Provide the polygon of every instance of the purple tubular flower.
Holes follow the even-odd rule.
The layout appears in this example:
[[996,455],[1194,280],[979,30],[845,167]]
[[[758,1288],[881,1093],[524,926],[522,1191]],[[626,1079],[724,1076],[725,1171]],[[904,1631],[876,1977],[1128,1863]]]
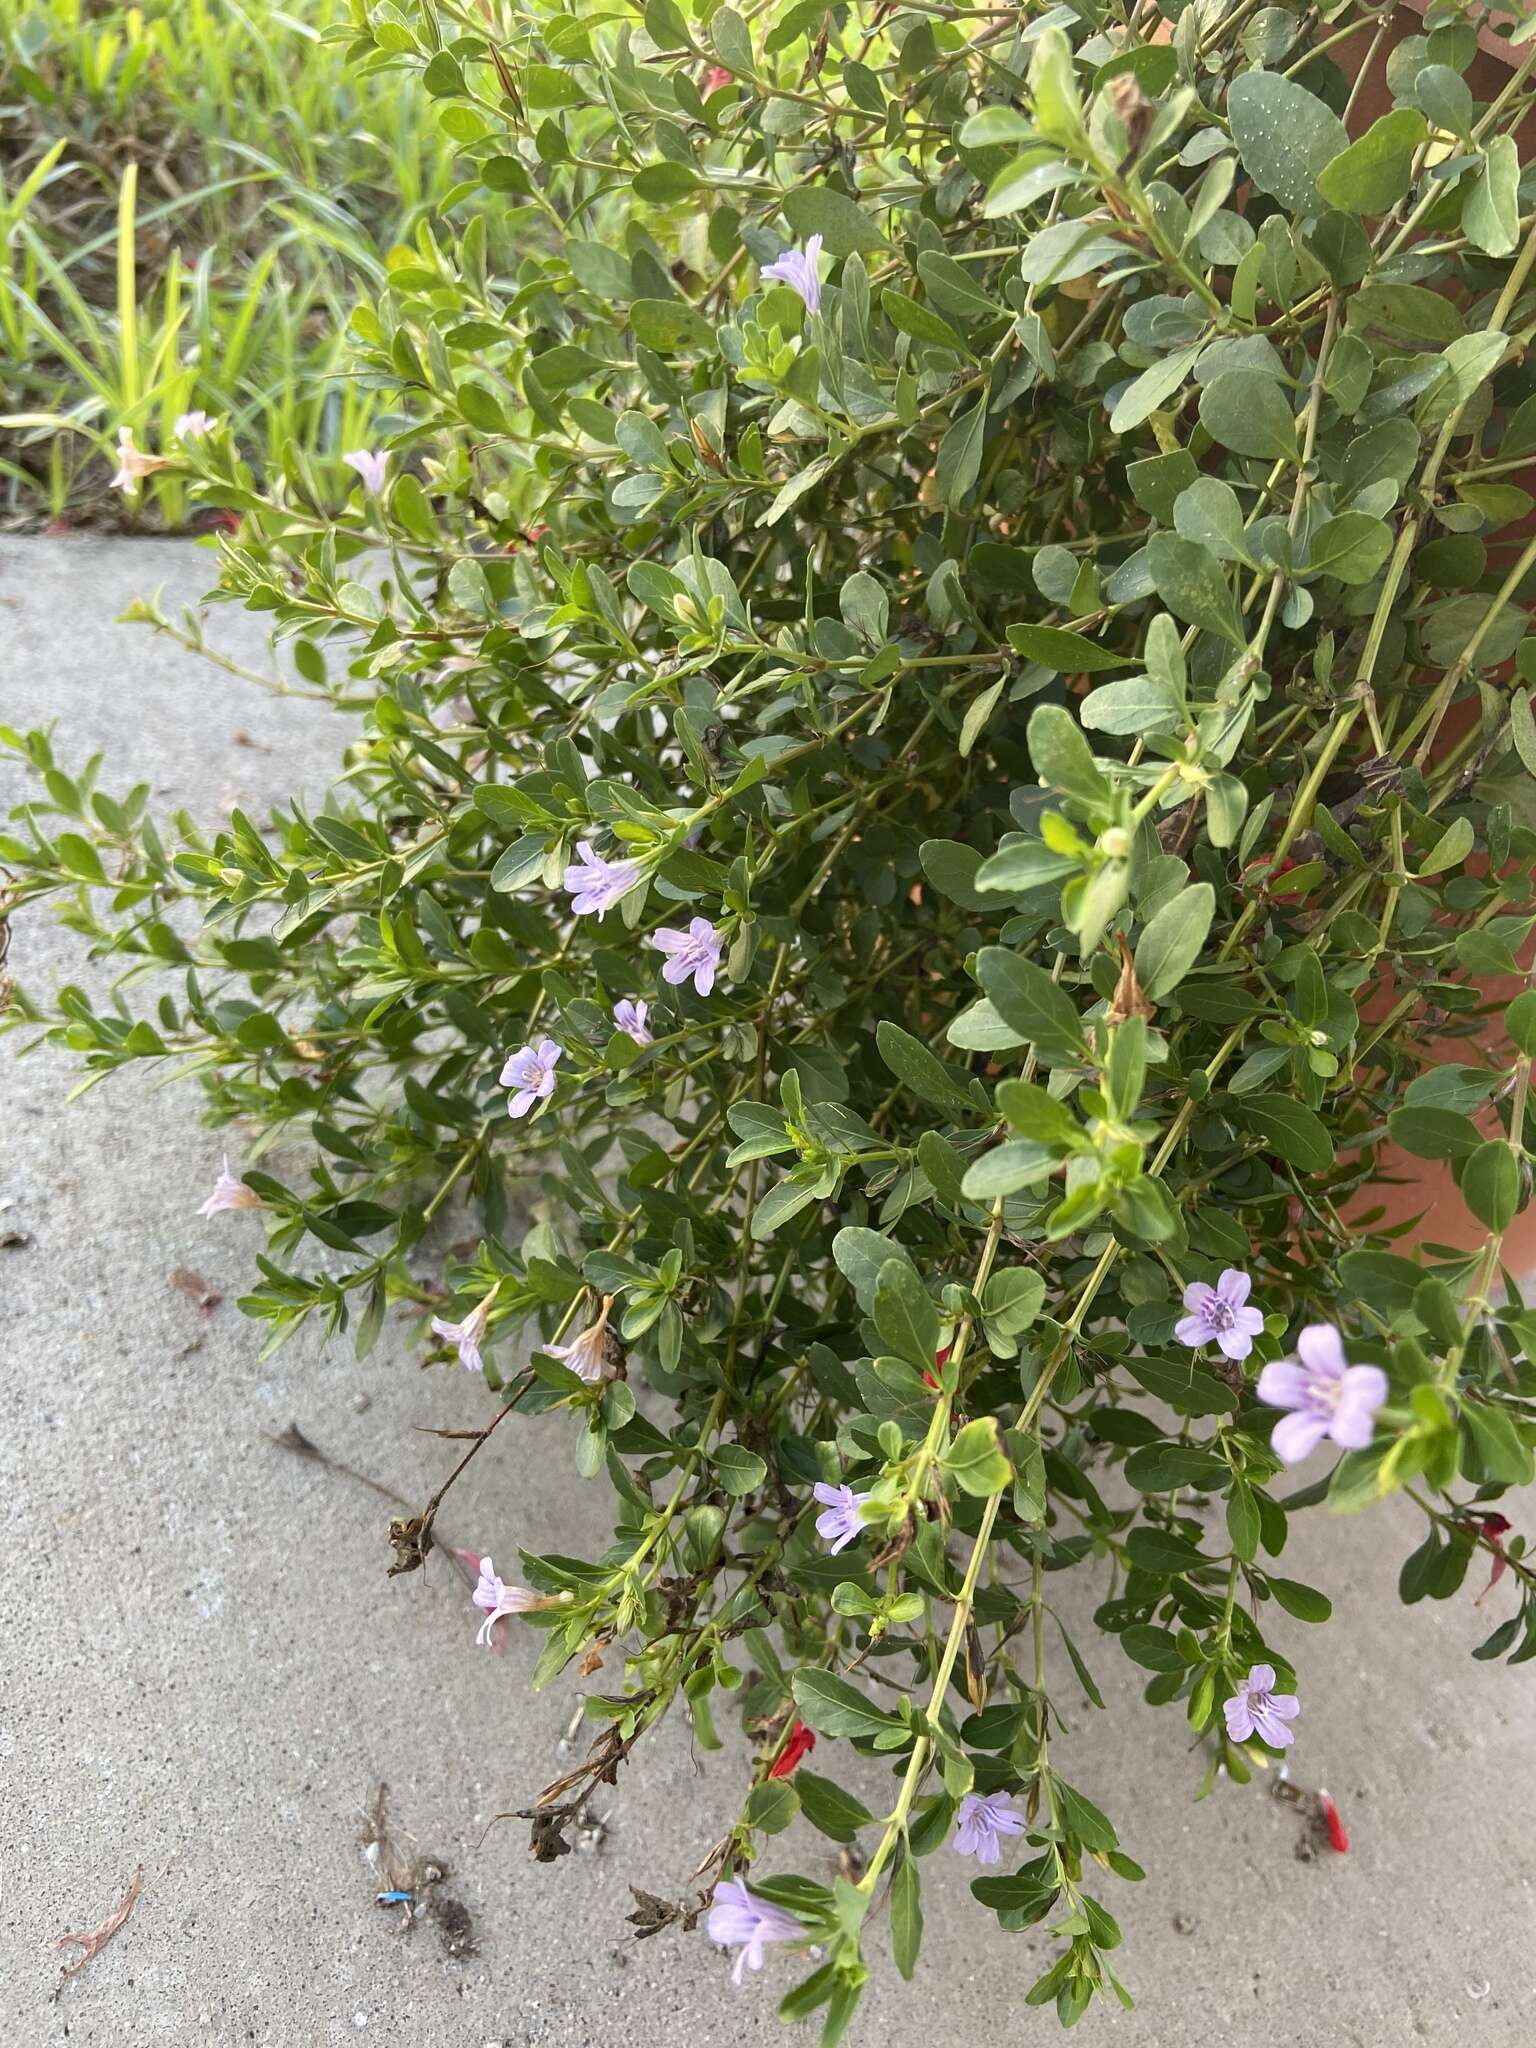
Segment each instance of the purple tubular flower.
[[523,1612],[548,1604],[538,1596],[522,1588],[506,1584],[494,1571],[491,1557],[487,1554],[479,1562],[479,1580],[471,1596],[473,1604],[485,1612],[486,1618],[482,1623],[476,1637],[477,1644],[492,1646],[495,1625],[507,1615]]
[[662,971],[663,979],[672,986],[679,986],[691,978],[697,993],[704,998],[711,993],[721,959],[722,942],[714,926],[704,917],[694,917],[686,933],[672,928],[661,928],[651,935],[650,943],[668,957]]
[[454,1323],[435,1316],[430,1323],[431,1333],[456,1348],[460,1362],[468,1371],[479,1372],[483,1370],[481,1347],[488,1326],[490,1310],[495,1300],[494,1289],[461,1322]]
[[647,1026],[648,1004],[642,999],[623,998],[614,1005],[613,1020],[616,1029],[631,1037],[637,1045],[646,1046],[653,1043],[653,1037]]
[[576,915],[603,915],[629,891],[640,878],[640,862],[632,860],[611,861],[596,853],[588,841],[578,841],[577,848],[579,863],[565,868],[562,887],[573,897],[572,908]]
[[387,471],[387,455],[369,450],[354,450],[344,454],[341,459],[348,466],[354,470],[365,490],[380,496],[385,486]]
[[595,1321],[580,1332],[569,1345],[549,1343],[541,1347],[548,1356],[563,1363],[580,1378],[593,1385],[609,1375],[607,1329],[614,1298],[610,1295],[603,1298],[599,1315]]
[[562,1055],[562,1047],[546,1037],[536,1046],[525,1046],[509,1056],[499,1078],[499,1085],[515,1090],[509,1101],[509,1114],[516,1119],[526,1115],[537,1101],[547,1098],[555,1088],[555,1067]]
[[738,1949],[732,1980],[741,1985],[743,1967],[759,1971],[764,1965],[766,1944],[802,1940],[805,1931],[790,1912],[752,1894],[741,1879],[728,1879],[717,1885],[706,1925],[707,1937],[719,1946]]
[[1269,1405],[1293,1410],[1276,1424],[1270,1445],[1286,1466],[1303,1460],[1325,1437],[1347,1450],[1361,1450],[1371,1442],[1375,1415],[1388,1396],[1386,1376],[1375,1365],[1349,1365],[1338,1329],[1326,1323],[1304,1327],[1297,1340],[1298,1359],[1274,1361],[1264,1367],[1257,1384],[1258,1397]]
[[1230,1267],[1222,1272],[1215,1287],[1197,1282],[1184,1289],[1183,1304],[1189,1313],[1176,1324],[1174,1333],[1179,1342],[1196,1348],[1215,1341],[1228,1359],[1243,1360],[1251,1354],[1254,1338],[1263,1331],[1264,1317],[1258,1308],[1246,1306],[1252,1283],[1249,1274]]
[[131,427],[119,427],[117,453],[118,469],[111,481],[111,487],[122,491],[127,496],[136,496],[142,479],[172,465],[171,458],[152,455],[136,448]]
[[787,283],[798,293],[810,314],[818,313],[821,305],[821,286],[817,267],[823,239],[820,234],[811,234],[802,250],[791,248],[772,263],[761,269],[762,280]]
[[863,1528],[861,1507],[871,1496],[867,1493],[857,1493],[846,1484],[835,1486],[818,1481],[813,1487],[814,1498],[827,1510],[816,1518],[816,1532],[830,1544],[830,1554],[835,1555],[859,1538]]
[[1224,1703],[1223,1709],[1228,1735],[1235,1742],[1247,1741],[1255,1733],[1273,1748],[1288,1749],[1294,1742],[1294,1733],[1286,1724],[1299,1715],[1300,1707],[1297,1696],[1274,1693],[1276,1674],[1273,1667],[1263,1664],[1251,1668],[1233,1696]]
[[207,1218],[228,1211],[264,1207],[263,1199],[230,1173],[228,1154],[224,1154],[221,1172],[216,1178],[212,1193],[196,1212],[199,1217]]
[[1014,1807],[1010,1794],[1000,1792],[987,1795],[972,1793],[966,1795],[959,1804],[953,1847],[960,1856],[973,1857],[982,1865],[996,1865],[1000,1859],[1002,1838],[1021,1835],[1027,1828],[1026,1818]]

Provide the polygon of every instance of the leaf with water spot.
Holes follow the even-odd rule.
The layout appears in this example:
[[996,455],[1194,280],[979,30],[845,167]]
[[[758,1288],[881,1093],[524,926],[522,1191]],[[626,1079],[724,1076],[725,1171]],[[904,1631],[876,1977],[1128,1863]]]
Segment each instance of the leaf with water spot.
[[1258,189],[1299,215],[1318,212],[1322,202],[1318,187],[1319,174],[1349,147],[1349,137],[1343,123],[1320,99],[1293,81],[1268,71],[1251,71],[1236,78],[1227,93],[1227,113],[1241,162]]

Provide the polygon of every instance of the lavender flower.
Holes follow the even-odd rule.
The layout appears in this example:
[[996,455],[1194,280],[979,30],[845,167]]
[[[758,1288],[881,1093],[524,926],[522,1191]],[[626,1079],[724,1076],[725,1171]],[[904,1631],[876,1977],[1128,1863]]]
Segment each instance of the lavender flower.
[[490,1311],[498,1291],[494,1288],[461,1322],[455,1323],[434,1316],[430,1324],[431,1333],[457,1348],[460,1363],[469,1371],[478,1372],[483,1370],[481,1347],[488,1327]]
[[722,942],[714,926],[704,917],[694,917],[686,933],[670,928],[660,928],[651,936],[650,943],[668,957],[661,976],[669,985],[678,986],[692,978],[696,992],[706,998],[711,992],[721,959]]
[[607,1353],[608,1344],[607,1327],[613,1302],[613,1296],[604,1296],[597,1320],[586,1328],[567,1346],[546,1343],[542,1348],[547,1355],[565,1364],[584,1381],[594,1385],[604,1378],[608,1362]]
[[984,1795],[973,1792],[964,1796],[959,1805],[953,1847],[960,1856],[974,1856],[981,1865],[996,1865],[1000,1859],[1002,1837],[1024,1834],[1027,1826],[1026,1818],[1014,1807],[1010,1794],[1002,1792]]
[[196,1212],[199,1217],[207,1218],[228,1211],[265,1207],[260,1196],[231,1174],[227,1155],[225,1153],[221,1170],[216,1179],[212,1193]]
[[387,470],[387,457],[384,453],[367,450],[356,450],[345,453],[341,458],[344,463],[355,471],[365,490],[376,495],[381,495],[385,486]]
[[151,455],[136,448],[132,428],[123,425],[118,432],[117,458],[119,467],[111,482],[111,487],[120,490],[127,496],[136,496],[142,479],[172,465],[170,458]]
[[644,1000],[624,998],[614,1005],[613,1021],[616,1028],[632,1038],[637,1045],[646,1046],[653,1043],[653,1037],[647,1025],[648,1005]]
[[631,889],[640,878],[641,866],[637,860],[611,861],[596,853],[590,843],[584,840],[577,844],[579,863],[565,867],[562,887],[573,896],[572,909],[576,915],[603,915]]
[[546,1037],[536,1046],[526,1045],[509,1056],[499,1077],[499,1085],[515,1090],[509,1101],[509,1113],[514,1119],[527,1115],[537,1101],[549,1098],[555,1087],[555,1068],[562,1055],[562,1047]]
[[494,1571],[491,1557],[487,1555],[479,1560],[479,1580],[472,1594],[472,1603],[487,1614],[476,1636],[477,1644],[491,1646],[494,1626],[505,1616],[528,1611],[549,1604],[537,1595],[523,1588],[506,1584]]
[[769,265],[762,268],[760,275],[763,280],[787,283],[798,293],[810,314],[819,313],[821,304],[821,286],[817,267],[823,239],[820,234],[813,234],[808,238],[803,251],[791,248]]
[[220,423],[218,419],[201,409],[185,412],[177,418],[174,428],[175,438],[182,440],[197,440],[216,430]]
[[707,1937],[719,1946],[739,1949],[732,1975],[733,1982],[741,1985],[743,1967],[759,1971],[764,1965],[766,1944],[802,1940],[805,1932],[790,1912],[752,1894],[741,1879],[728,1879],[717,1885],[706,1925]]
[[861,1507],[870,1497],[869,1493],[857,1493],[846,1484],[837,1486],[817,1481],[813,1487],[813,1496],[827,1510],[816,1518],[816,1532],[830,1544],[830,1554],[835,1555],[859,1538],[863,1527]]
[[1253,1667],[1223,1708],[1228,1736],[1235,1742],[1247,1741],[1254,1733],[1273,1747],[1283,1749],[1294,1744],[1294,1733],[1286,1724],[1300,1713],[1299,1699],[1294,1695],[1276,1694],[1273,1690],[1277,1677],[1272,1665],[1262,1664]]
[[[488,1642],[491,1649],[498,1655],[504,1650],[508,1631],[506,1617],[493,1618]],[[452,1554],[468,1567],[472,1574],[479,1576],[482,1566],[482,1561],[479,1555],[470,1550],[454,1546],[448,1546]]]
[[1297,1340],[1298,1359],[1266,1363],[1257,1383],[1258,1397],[1270,1405],[1296,1411],[1277,1422],[1270,1443],[1275,1453],[1287,1466],[1303,1459],[1326,1437],[1347,1450],[1361,1450],[1371,1442],[1376,1412],[1387,1399],[1388,1386],[1384,1373],[1373,1365],[1349,1365],[1338,1330],[1328,1323],[1305,1326]]
[[1198,1348],[1215,1341],[1228,1359],[1245,1360],[1252,1351],[1254,1337],[1262,1332],[1265,1317],[1257,1308],[1245,1306],[1252,1286],[1251,1276],[1237,1269],[1224,1269],[1215,1287],[1197,1281],[1184,1289],[1183,1306],[1190,1312],[1176,1324],[1174,1334],[1181,1343]]

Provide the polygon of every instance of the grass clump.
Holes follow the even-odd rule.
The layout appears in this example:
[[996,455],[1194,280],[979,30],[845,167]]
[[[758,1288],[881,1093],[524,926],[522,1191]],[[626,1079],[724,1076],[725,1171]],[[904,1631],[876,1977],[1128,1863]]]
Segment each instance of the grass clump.
[[357,20],[345,0],[296,0],[284,9],[255,0],[152,0],[134,7],[77,0],[0,0],[0,485],[0,507],[13,522],[139,519],[179,527],[188,515],[187,495],[176,479],[156,478],[129,508],[109,489],[119,426],[156,445],[182,413],[198,409],[229,419],[247,450],[271,473],[292,449],[309,456],[333,453],[363,437],[375,402],[368,390],[341,382],[348,308],[383,288],[391,258],[453,193],[454,150],[417,78],[362,74],[347,58]]

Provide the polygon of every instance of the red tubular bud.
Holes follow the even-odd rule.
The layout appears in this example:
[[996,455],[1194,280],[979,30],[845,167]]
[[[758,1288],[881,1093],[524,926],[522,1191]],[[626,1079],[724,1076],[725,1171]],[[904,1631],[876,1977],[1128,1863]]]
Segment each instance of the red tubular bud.
[[1319,1791],[1318,1798],[1330,1846],[1337,1853],[1346,1853],[1349,1848],[1349,1837],[1336,1804],[1326,1791]]
[[797,1718],[792,1727],[785,1748],[769,1769],[768,1775],[771,1780],[788,1778],[807,1754],[815,1747],[816,1736]]

